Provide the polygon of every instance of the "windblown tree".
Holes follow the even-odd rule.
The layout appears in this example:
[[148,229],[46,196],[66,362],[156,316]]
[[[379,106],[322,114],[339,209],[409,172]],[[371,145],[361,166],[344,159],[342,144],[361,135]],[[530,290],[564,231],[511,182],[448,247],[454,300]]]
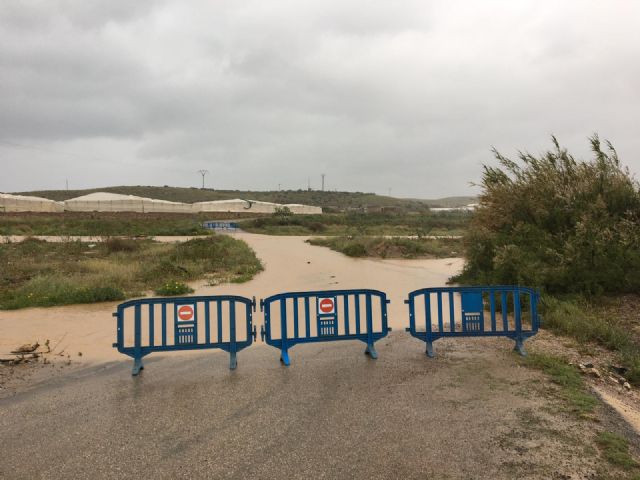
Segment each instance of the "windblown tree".
[[541,287],[553,293],[575,292],[590,294],[636,291],[640,289],[640,193],[638,184],[621,164],[611,142],[605,142],[604,149],[598,135],[589,138],[594,157],[591,161],[578,161],[552,137],[554,149],[538,157],[521,151],[518,162],[511,160],[494,149],[498,167],[484,166],[480,204],[472,219],[465,243],[467,262],[463,273],[454,280],[465,283],[524,284]]

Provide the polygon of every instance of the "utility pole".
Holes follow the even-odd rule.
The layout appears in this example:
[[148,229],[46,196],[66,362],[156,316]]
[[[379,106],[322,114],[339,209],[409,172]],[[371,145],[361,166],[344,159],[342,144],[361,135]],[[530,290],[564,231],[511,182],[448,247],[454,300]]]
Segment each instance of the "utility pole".
[[68,192],[69,188],[68,179],[64,179],[66,180],[66,189]]
[[324,193],[325,187],[325,174],[323,174],[325,173],[321,174],[322,180],[322,190]]
[[308,183],[307,190],[310,191],[311,191],[310,181],[310,177],[308,177]]
[[202,189],[206,188],[205,187],[205,175],[209,173],[209,171],[204,169],[202,169],[197,171],[202,177]]

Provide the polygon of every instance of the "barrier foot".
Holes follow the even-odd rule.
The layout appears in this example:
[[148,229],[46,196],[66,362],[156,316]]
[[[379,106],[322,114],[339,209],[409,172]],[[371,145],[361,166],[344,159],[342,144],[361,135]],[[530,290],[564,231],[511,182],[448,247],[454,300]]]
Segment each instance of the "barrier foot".
[[516,338],[515,343],[514,351],[518,352],[523,357],[527,356],[527,354],[524,348],[524,340],[522,339],[517,339]]
[[369,355],[372,359],[377,359],[378,356],[374,346],[372,342],[371,344],[367,344],[367,346],[365,350],[365,354]]
[[134,358],[134,365],[132,371],[132,376],[137,376],[140,372],[140,371],[144,369],[144,364],[143,366],[142,358]]
[[433,346],[433,343],[430,341],[426,341],[426,355],[430,358],[434,358],[435,354]]
[[289,366],[290,365],[290,361],[289,357],[288,352],[287,350],[282,350],[280,360],[285,366]]
[[236,369],[237,365],[237,356],[236,352],[230,352],[230,367],[228,367],[232,370]]

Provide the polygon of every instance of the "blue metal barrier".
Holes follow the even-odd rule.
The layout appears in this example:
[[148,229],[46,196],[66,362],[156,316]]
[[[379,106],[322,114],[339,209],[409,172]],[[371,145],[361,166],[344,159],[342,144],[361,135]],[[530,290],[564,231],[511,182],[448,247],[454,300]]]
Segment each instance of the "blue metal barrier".
[[232,222],[203,222],[203,228],[217,230],[228,230],[235,231],[239,229],[238,223]]
[[[119,352],[132,357],[134,361],[132,374],[136,376],[143,367],[142,358],[152,352],[193,350],[218,348],[230,353],[230,369],[237,367],[237,352],[251,345],[256,336],[256,330],[252,322],[252,314],[256,307],[255,299],[228,295],[219,296],[202,296],[140,299],[119,304],[113,316],[117,318],[117,341],[113,345]],[[244,319],[237,321],[244,308]]]
[[[515,340],[515,348],[522,356],[526,355],[523,344],[525,340],[537,333],[540,321],[537,309],[540,294],[529,287],[509,286],[483,286],[477,287],[426,288],[411,292],[405,302],[409,307],[410,328],[405,329],[413,336],[426,342],[426,352],[429,357],[434,357],[433,342],[442,337],[463,337],[502,336]],[[424,331],[416,329],[417,317],[424,318]]]
[[385,293],[375,290],[333,290],[329,291],[297,292],[276,294],[260,301],[260,307],[264,314],[264,324],[261,329],[261,338],[268,344],[281,350],[281,360],[286,366],[290,365],[288,350],[296,344],[342,340],[359,340],[367,344],[365,352],[373,358],[377,358],[374,342],[386,336],[391,329],[387,326],[387,298]]

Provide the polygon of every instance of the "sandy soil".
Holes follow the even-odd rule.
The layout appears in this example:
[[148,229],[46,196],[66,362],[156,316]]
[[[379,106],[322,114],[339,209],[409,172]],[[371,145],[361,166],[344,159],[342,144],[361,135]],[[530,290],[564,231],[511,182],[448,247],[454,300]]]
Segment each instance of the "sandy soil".
[[[237,233],[235,237],[244,240],[255,250],[266,269],[249,282],[242,284],[227,284],[210,287],[203,281],[191,283],[198,295],[231,293],[251,297],[262,298],[276,293],[288,291],[354,288],[373,288],[385,291],[391,301],[389,308],[389,325],[395,329],[403,329],[407,324],[407,309],[403,302],[408,292],[416,288],[444,285],[449,277],[459,271],[463,264],[462,259],[383,260],[353,259],[323,247],[314,247],[304,242],[305,237],[287,237]],[[69,353],[79,362],[77,353],[82,353],[81,361],[86,364],[116,360],[124,358],[110,345],[115,341],[115,319],[111,318],[117,303],[96,304],[26,309],[15,311],[0,311],[0,354],[4,354],[19,345],[38,341],[42,344],[47,338],[54,344],[61,340],[59,348]],[[155,237],[159,241],[184,241],[193,237]],[[61,238],[48,237],[51,242]]]

